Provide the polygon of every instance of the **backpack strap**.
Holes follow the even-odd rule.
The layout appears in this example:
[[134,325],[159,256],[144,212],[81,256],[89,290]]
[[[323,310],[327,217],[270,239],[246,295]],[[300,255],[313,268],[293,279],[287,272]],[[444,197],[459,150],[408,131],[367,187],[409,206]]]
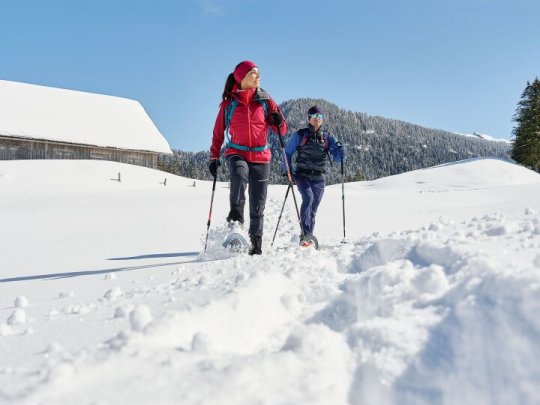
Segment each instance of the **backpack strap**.
[[231,101],[227,107],[225,109],[225,129],[228,133],[228,129],[238,102],[236,99],[231,97]]
[[261,99],[260,102],[262,105],[264,110],[265,116],[265,118],[268,118],[268,107],[266,99]]
[[329,151],[329,139],[332,135],[328,132],[324,131],[323,134],[323,136],[325,144],[325,151],[331,166],[333,166],[332,158],[331,157]]
[[[307,128],[303,128],[298,132],[299,136],[301,131],[303,134],[302,138],[297,148],[297,151],[301,151],[300,150],[306,143],[309,137],[309,131]],[[327,154],[328,153],[329,147],[329,139],[330,135],[328,131],[323,131],[323,135],[322,136],[324,144],[324,150]]]
[[[238,144],[233,143],[230,136],[229,129],[230,124],[235,110],[238,104],[238,100],[231,98],[231,102],[225,109],[225,136],[226,140],[225,144],[225,148],[231,148],[239,150],[244,151],[256,152],[263,151],[269,148],[269,145],[267,145],[256,147],[250,147]],[[261,105],[262,104],[266,119],[268,116],[268,108],[266,100],[264,99],[260,100]]]
[[329,132],[325,131],[323,131],[323,140],[325,145],[324,149],[327,154],[329,150],[329,137],[331,136]]

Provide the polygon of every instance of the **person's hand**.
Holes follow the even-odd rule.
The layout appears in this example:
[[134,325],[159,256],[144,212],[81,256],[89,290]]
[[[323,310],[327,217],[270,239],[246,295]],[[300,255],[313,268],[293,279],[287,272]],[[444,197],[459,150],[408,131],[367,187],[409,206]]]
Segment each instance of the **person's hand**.
[[214,177],[218,176],[217,175],[218,168],[221,164],[219,159],[212,159],[209,165],[209,170],[212,176]]
[[271,125],[275,125],[276,127],[280,127],[283,123],[283,118],[282,116],[278,111],[271,113],[270,117],[270,121]]
[[338,142],[336,145],[338,149],[337,150],[338,155],[340,159],[340,160],[344,160],[345,156],[345,147],[342,143]]
[[[295,174],[293,173],[291,173],[291,178],[293,186],[294,185],[296,185],[296,181]],[[284,178],[287,183],[288,181],[288,176],[287,172],[283,172],[282,175]]]

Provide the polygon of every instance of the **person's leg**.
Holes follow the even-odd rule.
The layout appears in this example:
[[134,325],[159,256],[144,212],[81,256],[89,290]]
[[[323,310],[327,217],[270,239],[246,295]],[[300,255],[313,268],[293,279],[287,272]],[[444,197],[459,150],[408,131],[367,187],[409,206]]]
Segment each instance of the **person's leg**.
[[298,189],[302,197],[302,202],[300,210],[300,218],[304,235],[310,235],[312,232],[312,206],[314,199],[314,195],[311,186],[310,180],[302,176],[297,176],[296,183]]
[[311,208],[311,234],[313,233],[315,225],[316,219],[316,215],[318,208],[323,196],[325,188],[325,183],[323,179],[319,181],[311,181],[311,188],[313,195],[313,200]]
[[244,220],[245,192],[248,182],[248,163],[240,156],[234,155],[228,158],[228,163],[230,175],[230,211],[227,218],[227,221],[237,221],[243,224]]
[[267,196],[267,191],[270,174],[270,163],[265,163],[263,164],[249,164],[249,192],[250,214],[250,222],[249,233],[252,243],[252,249],[251,254],[261,254],[264,220],[264,213]]

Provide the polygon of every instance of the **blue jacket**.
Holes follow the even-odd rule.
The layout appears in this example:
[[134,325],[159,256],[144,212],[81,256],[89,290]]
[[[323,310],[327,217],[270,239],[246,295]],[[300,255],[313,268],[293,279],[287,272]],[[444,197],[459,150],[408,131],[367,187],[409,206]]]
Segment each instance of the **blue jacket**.
[[[297,131],[292,134],[285,147],[285,153],[289,166],[294,174],[303,176],[313,180],[322,180],[329,154],[333,157],[334,161],[339,162],[341,159],[337,140],[330,134],[321,128],[315,133],[310,125],[308,128],[304,128]],[[296,152],[295,166],[291,165],[293,156]],[[304,144],[302,145],[304,137],[307,133],[307,138]],[[283,171],[285,171],[285,166],[283,161],[282,164]]]

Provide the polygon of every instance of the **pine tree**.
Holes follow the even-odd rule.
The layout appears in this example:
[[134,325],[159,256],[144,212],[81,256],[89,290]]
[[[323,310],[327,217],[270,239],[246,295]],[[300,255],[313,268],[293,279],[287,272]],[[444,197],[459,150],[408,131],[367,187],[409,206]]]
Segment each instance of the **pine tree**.
[[[474,137],[460,135],[446,131],[427,128],[397,120],[373,116],[363,113],[343,110],[336,105],[321,99],[296,99],[283,102],[280,107],[287,119],[291,133],[307,125],[306,111],[313,105],[322,105],[327,117],[324,128],[347,146],[347,157],[344,167],[345,181],[371,180],[408,171],[469,158],[482,157],[497,157],[505,159],[510,158],[511,146],[505,142],[490,141]],[[174,150],[174,156],[163,157],[159,168],[187,178],[213,180],[208,170],[209,150],[194,153]],[[269,140],[273,161],[271,165],[270,184],[285,184],[281,172],[281,149],[276,135],[270,135]],[[342,176],[339,163],[327,166],[326,184],[342,183]],[[218,173],[218,181],[228,181],[229,175],[225,159],[221,159],[223,164]]]
[[527,82],[527,86],[524,91],[513,119],[517,124],[513,131],[515,138],[513,142],[512,157],[516,162],[540,172],[540,82],[537,76],[533,83]]

